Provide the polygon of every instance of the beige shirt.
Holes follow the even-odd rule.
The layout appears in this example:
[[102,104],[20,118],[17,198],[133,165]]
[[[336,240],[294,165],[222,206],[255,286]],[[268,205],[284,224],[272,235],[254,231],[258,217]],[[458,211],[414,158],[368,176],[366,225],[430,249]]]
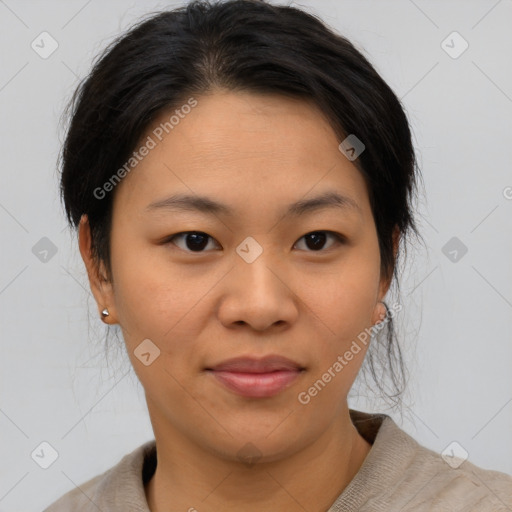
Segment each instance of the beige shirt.
[[[456,461],[446,462],[441,455],[420,445],[394,422],[391,417],[381,414],[376,415],[350,410],[351,419],[358,431],[372,446],[360,469],[349,484],[326,512],[431,512],[512,512],[512,477],[507,474],[478,467],[466,460],[456,467]],[[115,466],[68,492],[42,512],[150,512],[145,496],[144,485],[152,476],[156,467],[156,446],[154,439],[140,446],[120,460]]]

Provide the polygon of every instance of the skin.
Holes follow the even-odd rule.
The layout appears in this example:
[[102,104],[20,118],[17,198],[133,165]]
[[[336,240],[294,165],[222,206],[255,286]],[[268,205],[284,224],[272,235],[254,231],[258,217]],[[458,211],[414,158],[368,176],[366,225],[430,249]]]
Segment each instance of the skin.
[[[143,386],[157,445],[158,466],[145,491],[151,512],[186,511],[326,511],[359,470],[371,447],[359,434],[349,418],[347,397],[368,349],[364,348],[305,406],[297,400],[299,392],[307,390],[348,349],[357,335],[383,318],[385,310],[381,303],[391,282],[380,274],[380,252],[366,185],[358,169],[337,149],[340,142],[322,113],[310,102],[278,96],[216,90],[213,94],[197,97],[198,105],[115,187],[111,241],[112,281],[107,281],[104,264],[91,258],[91,237],[85,214],[79,227],[79,246],[100,313],[107,306],[111,315],[104,322],[120,324],[134,370]],[[267,399],[236,396],[203,369],[234,356],[280,354],[301,363],[307,369],[290,387]],[[205,195],[230,206],[237,212],[233,217],[190,211],[145,211],[146,205],[179,192]],[[360,209],[326,208],[293,218],[282,217],[283,208],[290,203],[332,190],[351,197]],[[184,235],[163,243],[173,235],[187,231],[202,231],[211,237],[201,253],[191,250]],[[264,252],[249,264],[235,250],[248,235],[255,239]],[[161,351],[151,364],[145,367],[133,352],[148,337]],[[329,235],[317,251],[304,237],[310,232],[327,230],[346,236],[343,244]],[[252,466],[241,461],[237,452],[251,442],[260,457]],[[171,114],[165,113],[150,128],[144,138]],[[399,236],[395,231],[395,253]]]

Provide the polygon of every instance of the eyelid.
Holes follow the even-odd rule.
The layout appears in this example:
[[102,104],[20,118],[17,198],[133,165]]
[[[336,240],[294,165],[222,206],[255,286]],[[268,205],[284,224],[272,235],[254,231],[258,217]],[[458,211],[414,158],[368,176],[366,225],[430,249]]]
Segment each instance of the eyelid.
[[321,230],[316,230],[310,231],[301,236],[294,245],[294,246],[307,235],[315,233],[325,233],[335,239],[337,243],[326,249],[322,249],[318,251],[309,250],[303,252],[314,254],[317,253],[319,254],[326,253],[335,248],[335,245],[339,245],[346,244],[347,240],[345,236],[340,233],[329,230],[323,230],[319,229]]
[[179,232],[164,238],[162,244],[166,245],[171,244],[177,247],[178,249],[190,254],[205,254],[211,251],[193,251],[182,248],[173,243],[173,239],[182,236],[190,234],[198,234],[205,235],[209,240],[213,240],[218,246],[220,246],[219,242],[213,237],[206,232],[194,230],[186,231]]
[[[346,237],[340,233],[329,230],[320,230],[309,231],[300,237],[294,244],[294,246],[307,235],[315,233],[325,233],[335,239],[338,245],[347,243]],[[172,240],[177,237],[189,234],[201,234],[206,236],[220,246],[219,242],[213,237],[207,233],[202,231],[190,230],[192,231],[187,231],[179,232],[164,238],[162,242],[164,245],[169,244],[173,244]],[[211,251],[192,251],[175,246],[179,249],[190,254],[203,254]],[[315,251],[309,250],[303,251],[309,253],[325,253],[331,250],[332,246],[328,248]]]

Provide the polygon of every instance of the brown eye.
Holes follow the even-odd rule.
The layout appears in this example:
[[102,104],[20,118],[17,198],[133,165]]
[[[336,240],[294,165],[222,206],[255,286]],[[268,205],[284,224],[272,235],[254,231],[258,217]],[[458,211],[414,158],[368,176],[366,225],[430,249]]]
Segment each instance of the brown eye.
[[[205,252],[204,248],[208,246],[209,240],[215,240],[207,234],[203,232],[195,231],[191,231],[189,232],[185,232],[179,233],[167,239],[167,243],[172,243],[182,249],[188,252]],[[184,247],[179,245],[173,241],[177,239],[183,239],[185,243],[184,242]]]
[[[304,239],[306,247],[308,248],[308,252],[319,252],[325,249],[326,240],[330,237],[338,243],[344,243],[344,238],[340,234],[328,231],[314,231],[316,232],[311,232],[303,236],[300,240]],[[332,243],[331,246],[327,248],[329,249],[332,247]]]

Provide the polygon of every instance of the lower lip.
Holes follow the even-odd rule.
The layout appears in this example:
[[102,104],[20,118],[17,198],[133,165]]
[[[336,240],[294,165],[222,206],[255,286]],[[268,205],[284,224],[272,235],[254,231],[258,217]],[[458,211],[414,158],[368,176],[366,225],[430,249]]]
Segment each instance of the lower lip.
[[266,373],[241,373],[229,371],[216,371],[212,370],[211,373],[225,386],[232,391],[242,396],[260,398],[274,396],[288,387],[300,376],[301,371],[283,370]]

